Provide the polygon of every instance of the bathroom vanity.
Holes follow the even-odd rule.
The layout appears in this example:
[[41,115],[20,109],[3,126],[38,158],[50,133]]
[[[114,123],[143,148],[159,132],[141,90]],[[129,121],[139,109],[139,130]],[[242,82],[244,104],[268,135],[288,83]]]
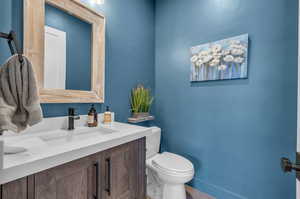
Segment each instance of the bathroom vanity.
[[112,198],[119,199],[123,198],[134,199],[145,199],[145,157],[144,153],[145,139],[143,138],[104,151],[43,171],[2,185],[2,199],[56,199],[89,199]]
[[[27,151],[19,154],[9,155],[4,155],[3,163],[4,161],[3,169],[0,170],[0,178],[1,190],[0,199],[106,199],[143,199],[146,197],[145,156],[145,136],[151,131],[147,128],[139,127],[121,123],[114,122],[112,125],[90,129],[86,127],[77,127],[74,131],[70,132],[63,130],[51,130],[40,133],[39,130],[43,125],[39,125],[36,129],[22,135],[14,136],[8,136],[3,139],[5,143],[20,143],[14,146],[22,146],[28,149]],[[63,121],[57,119],[47,119],[48,126],[52,124],[58,125],[56,121]]]

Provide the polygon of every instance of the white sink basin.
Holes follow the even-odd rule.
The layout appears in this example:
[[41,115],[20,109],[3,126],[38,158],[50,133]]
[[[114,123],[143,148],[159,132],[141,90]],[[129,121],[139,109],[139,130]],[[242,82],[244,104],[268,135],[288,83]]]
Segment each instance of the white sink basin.
[[73,142],[82,141],[88,139],[92,139],[101,136],[105,135],[110,134],[117,131],[115,131],[110,129],[100,127],[96,128],[81,128],[74,130],[76,131],[71,131],[61,130],[61,131],[50,134],[44,135],[39,136],[39,138],[47,144],[52,145],[56,145],[68,143]]
[[[8,138],[4,140],[5,145],[11,147],[21,147],[26,150],[34,153],[38,153],[40,147],[55,147],[64,146],[68,144],[73,144],[79,143],[86,140],[93,139],[101,139],[101,137],[118,131],[102,127],[91,128],[85,127],[79,127],[72,131],[64,130],[59,130],[51,131],[40,133],[30,135],[11,137],[13,138]],[[19,151],[22,152],[24,151]]]

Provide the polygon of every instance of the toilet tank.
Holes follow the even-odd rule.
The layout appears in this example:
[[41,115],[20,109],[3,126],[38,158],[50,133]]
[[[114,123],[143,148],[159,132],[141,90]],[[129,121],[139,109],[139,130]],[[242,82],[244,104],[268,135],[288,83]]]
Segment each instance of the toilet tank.
[[151,133],[149,133],[146,137],[146,159],[150,158],[157,154],[158,154],[160,148],[161,136],[161,129],[157,127],[151,127]]

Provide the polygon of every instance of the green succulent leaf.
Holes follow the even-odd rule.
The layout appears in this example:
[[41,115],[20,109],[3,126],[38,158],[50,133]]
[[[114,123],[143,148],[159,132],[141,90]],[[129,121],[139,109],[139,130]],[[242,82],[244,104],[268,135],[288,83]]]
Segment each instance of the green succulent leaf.
[[138,85],[137,87],[132,89],[131,94],[130,102],[131,106],[131,110],[133,113],[150,112],[151,106],[153,102],[154,98],[151,95],[150,89],[146,89],[143,85]]

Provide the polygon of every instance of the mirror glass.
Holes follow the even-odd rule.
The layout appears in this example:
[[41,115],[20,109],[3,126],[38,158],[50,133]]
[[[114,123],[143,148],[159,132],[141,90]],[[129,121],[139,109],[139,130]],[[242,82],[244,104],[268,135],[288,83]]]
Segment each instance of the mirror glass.
[[92,45],[92,25],[70,14],[65,11],[48,4],[45,4],[45,48],[44,71],[44,88],[49,89],[55,89],[78,90],[91,91],[91,65],[92,51],[91,53]]

